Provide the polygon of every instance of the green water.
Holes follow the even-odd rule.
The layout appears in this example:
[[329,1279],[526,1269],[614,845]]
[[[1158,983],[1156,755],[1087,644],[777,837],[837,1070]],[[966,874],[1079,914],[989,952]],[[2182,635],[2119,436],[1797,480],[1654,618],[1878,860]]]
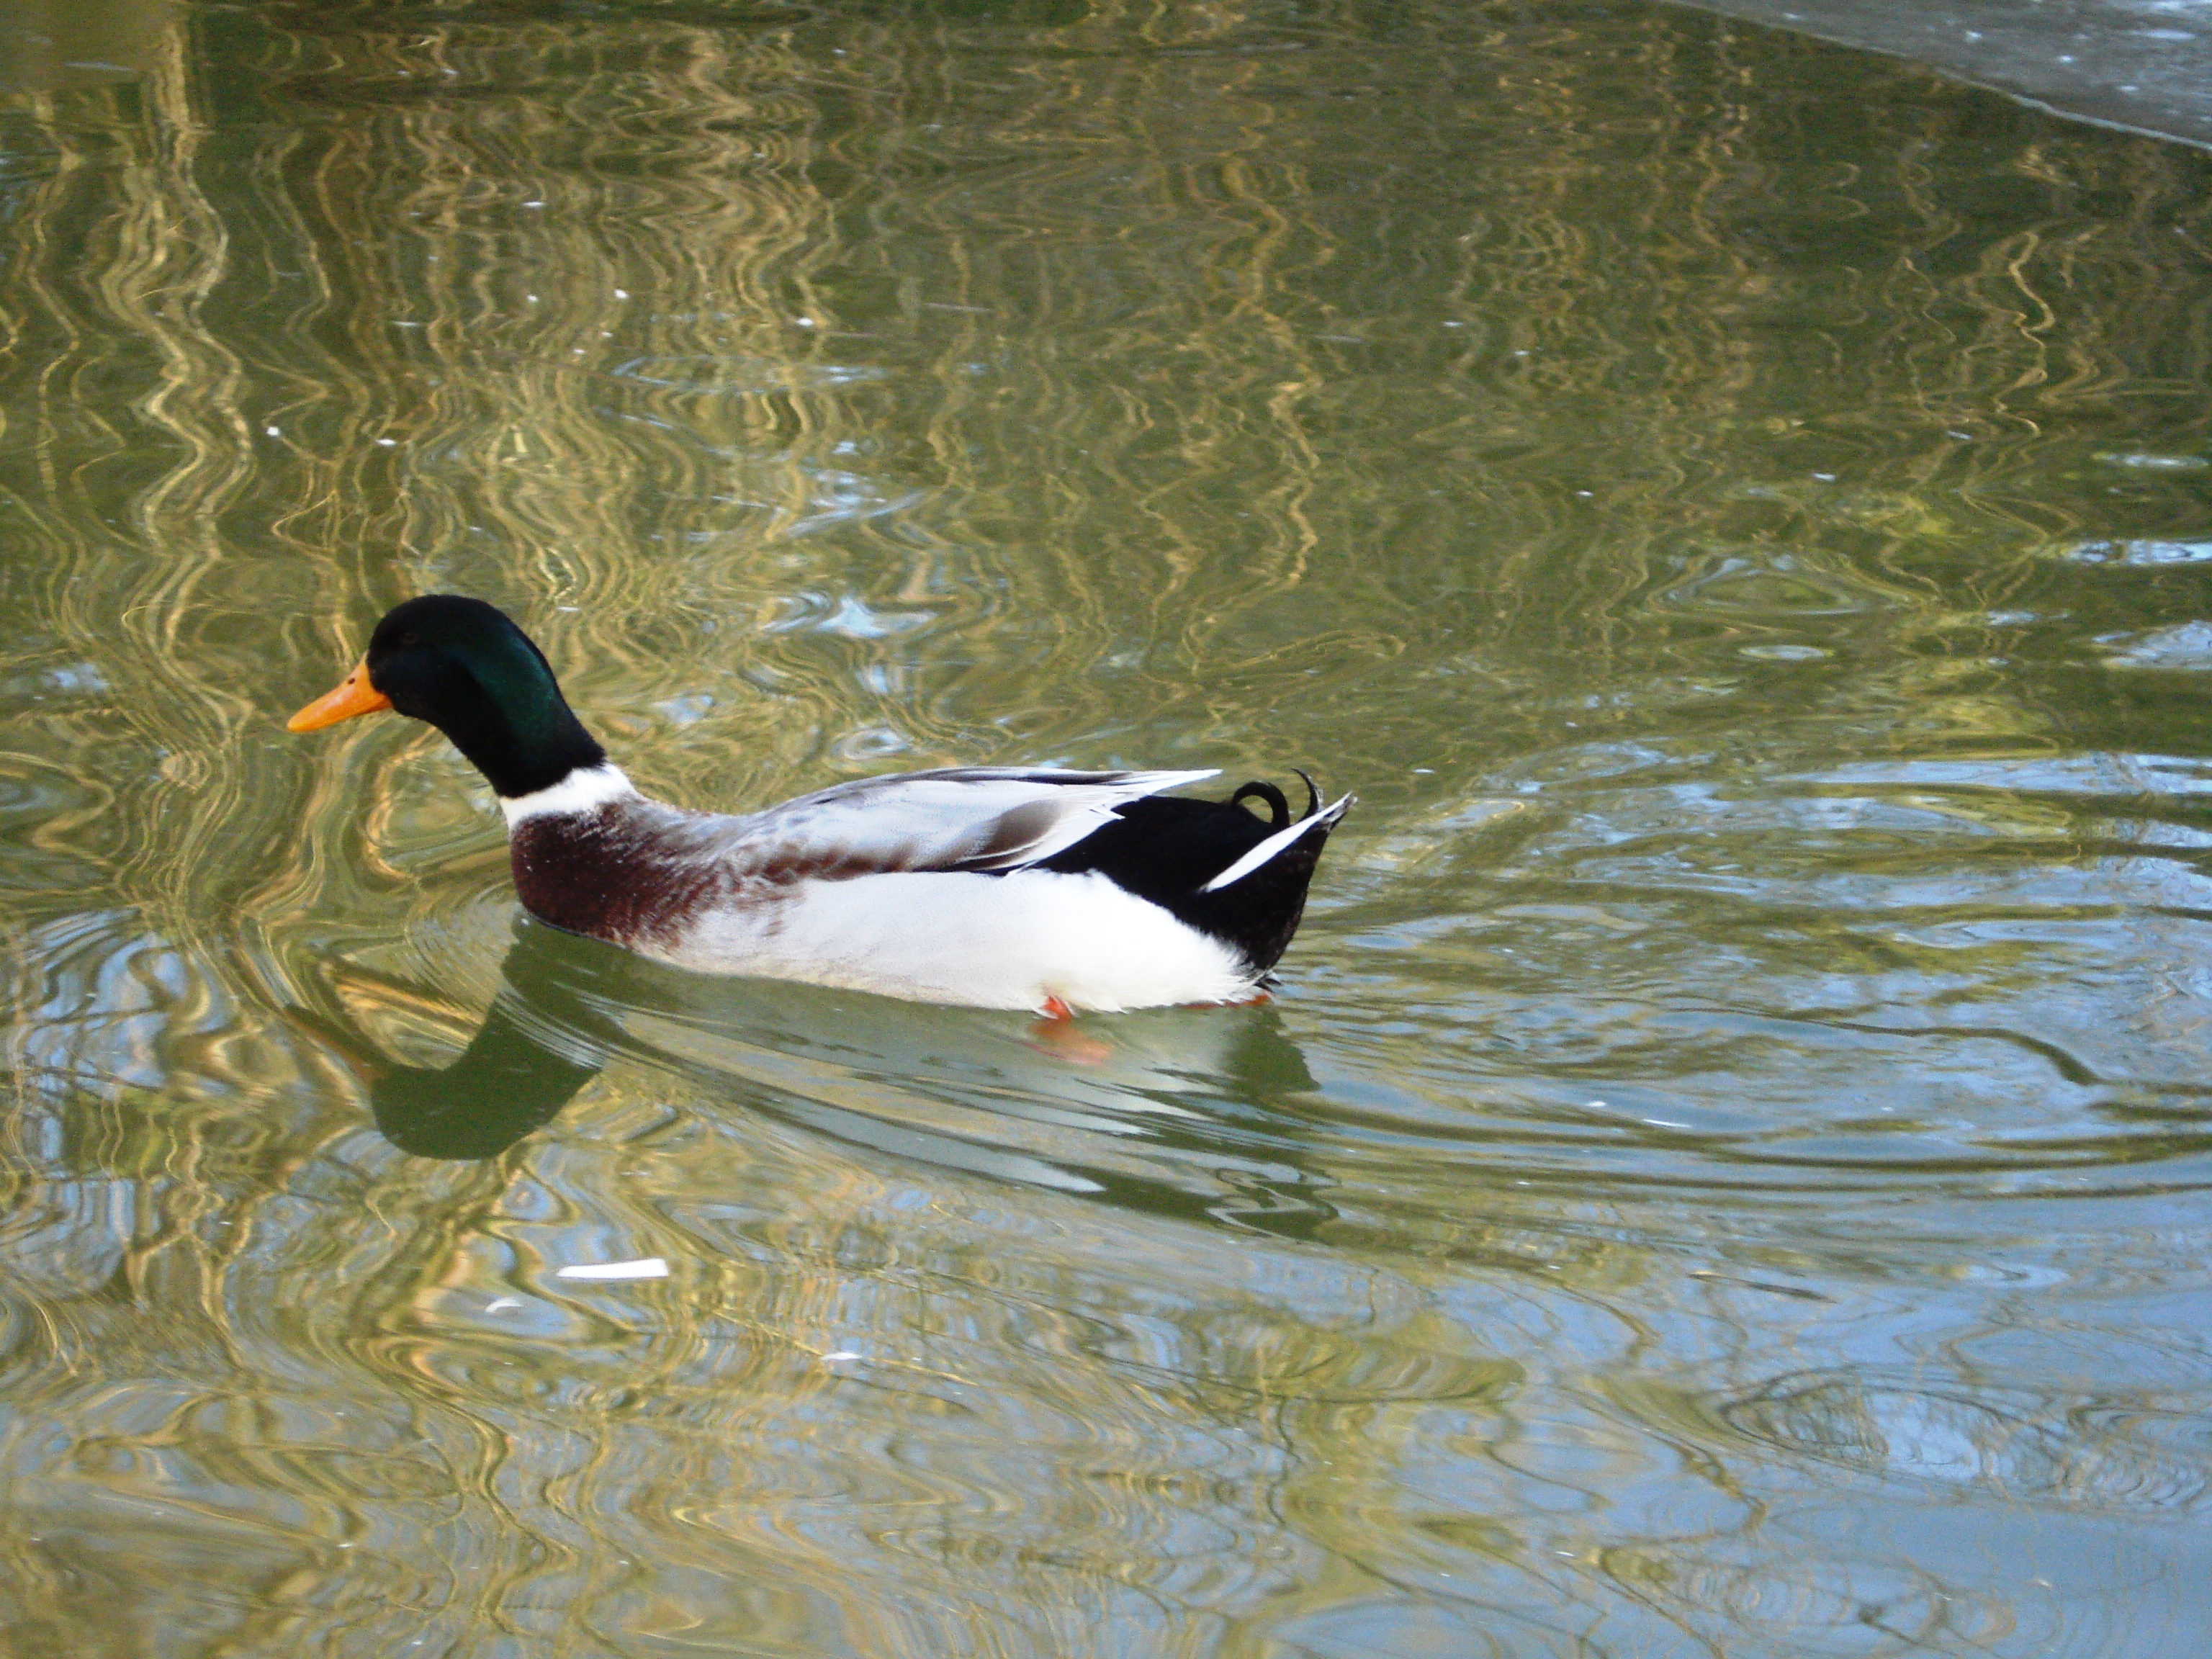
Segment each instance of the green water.
[[[2211,1207],[2212,157],[2057,121],[1887,61],[1657,8],[1425,0],[159,5],[0,8],[0,849],[8,1086],[0,1131],[0,1653],[46,1656],[1080,1656],[2194,1658],[2212,1613]],[[738,808],[874,772],[961,762],[1210,767],[1357,791],[1271,1007],[1085,1018],[1072,1047],[1013,1017],[668,973],[517,922],[489,793],[435,733],[391,716],[294,738],[281,719],[343,672],[385,606],[438,589],[482,594],[524,620],[621,764],[657,794]],[[560,1269],[649,1257],[665,1279],[579,1281]]]

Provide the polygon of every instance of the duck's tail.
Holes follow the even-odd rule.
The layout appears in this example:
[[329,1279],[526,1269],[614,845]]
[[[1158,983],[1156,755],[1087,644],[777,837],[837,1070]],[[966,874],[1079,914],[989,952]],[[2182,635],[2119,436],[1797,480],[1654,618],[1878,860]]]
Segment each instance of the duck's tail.
[[[1034,867],[1069,873],[1096,872],[1172,914],[1186,925],[1228,944],[1246,960],[1256,981],[1280,958],[1299,925],[1308,886],[1328,834],[1355,800],[1348,794],[1323,809],[1311,779],[1306,779],[1309,800],[1306,815],[1293,821],[1282,790],[1268,781],[1247,782],[1224,802],[1154,794],[1117,806],[1115,822]],[[1270,817],[1261,821],[1242,805],[1251,799],[1269,807]]]
[[1257,781],[1243,785],[1230,799],[1232,807],[1249,797],[1262,799],[1273,808],[1273,823],[1282,827],[1253,847],[1198,889],[1202,895],[1229,888],[1311,837],[1314,844],[1305,863],[1309,872],[1327,836],[1357,799],[1349,793],[1325,808],[1321,807],[1319,793],[1311,778],[1302,770],[1297,774],[1306,785],[1310,800],[1305,815],[1296,820],[1290,819],[1287,799],[1274,784]]
[[1302,772],[1310,798],[1305,816],[1292,821],[1281,792],[1271,784],[1246,784],[1231,796],[1230,805],[1242,814],[1241,801],[1249,796],[1266,800],[1273,810],[1273,829],[1170,908],[1191,925],[1234,945],[1251,965],[1256,977],[1265,975],[1283,956],[1300,924],[1308,889],[1328,836],[1357,799],[1348,793],[1323,808],[1313,781]]

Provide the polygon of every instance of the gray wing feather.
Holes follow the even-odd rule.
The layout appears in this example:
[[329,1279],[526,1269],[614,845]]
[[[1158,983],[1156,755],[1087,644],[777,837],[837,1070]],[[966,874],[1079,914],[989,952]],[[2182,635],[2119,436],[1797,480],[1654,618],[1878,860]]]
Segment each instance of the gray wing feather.
[[1126,802],[1217,775],[1214,770],[1103,772],[1044,769],[960,768],[856,780],[750,815],[695,820],[693,853],[778,878],[847,878],[861,874],[932,871],[1004,872],[1041,862],[1080,842],[1115,818],[1115,809]]

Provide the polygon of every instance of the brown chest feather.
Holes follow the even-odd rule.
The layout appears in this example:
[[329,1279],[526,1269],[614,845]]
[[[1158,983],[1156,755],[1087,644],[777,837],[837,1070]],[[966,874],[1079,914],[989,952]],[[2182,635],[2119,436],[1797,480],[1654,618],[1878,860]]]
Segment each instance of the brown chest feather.
[[678,856],[655,835],[610,806],[598,812],[528,818],[514,827],[511,839],[511,864],[518,896],[529,913],[556,927],[629,946],[648,942],[671,943],[701,911],[726,896],[731,880],[710,861]]

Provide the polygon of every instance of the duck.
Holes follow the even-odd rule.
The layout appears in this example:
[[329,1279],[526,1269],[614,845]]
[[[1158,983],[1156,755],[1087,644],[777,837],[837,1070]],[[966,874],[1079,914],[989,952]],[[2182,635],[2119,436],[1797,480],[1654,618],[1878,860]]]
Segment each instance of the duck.
[[1357,798],[1347,793],[1326,806],[1310,776],[1302,816],[1273,782],[1249,781],[1220,800],[1166,793],[1218,775],[1217,769],[1121,771],[965,766],[856,779],[748,813],[687,810],[636,789],[570,708],[545,654],[504,611],[477,598],[432,593],[398,604],[376,624],[362,659],[337,687],[289,717],[294,733],[387,709],[437,727],[489,783],[507,823],[515,894],[538,921],[689,970],[810,982],[925,1002],[1030,1011],[1048,1019],[1171,1005],[1239,1004],[1264,999],[1298,924],[1323,844]]

